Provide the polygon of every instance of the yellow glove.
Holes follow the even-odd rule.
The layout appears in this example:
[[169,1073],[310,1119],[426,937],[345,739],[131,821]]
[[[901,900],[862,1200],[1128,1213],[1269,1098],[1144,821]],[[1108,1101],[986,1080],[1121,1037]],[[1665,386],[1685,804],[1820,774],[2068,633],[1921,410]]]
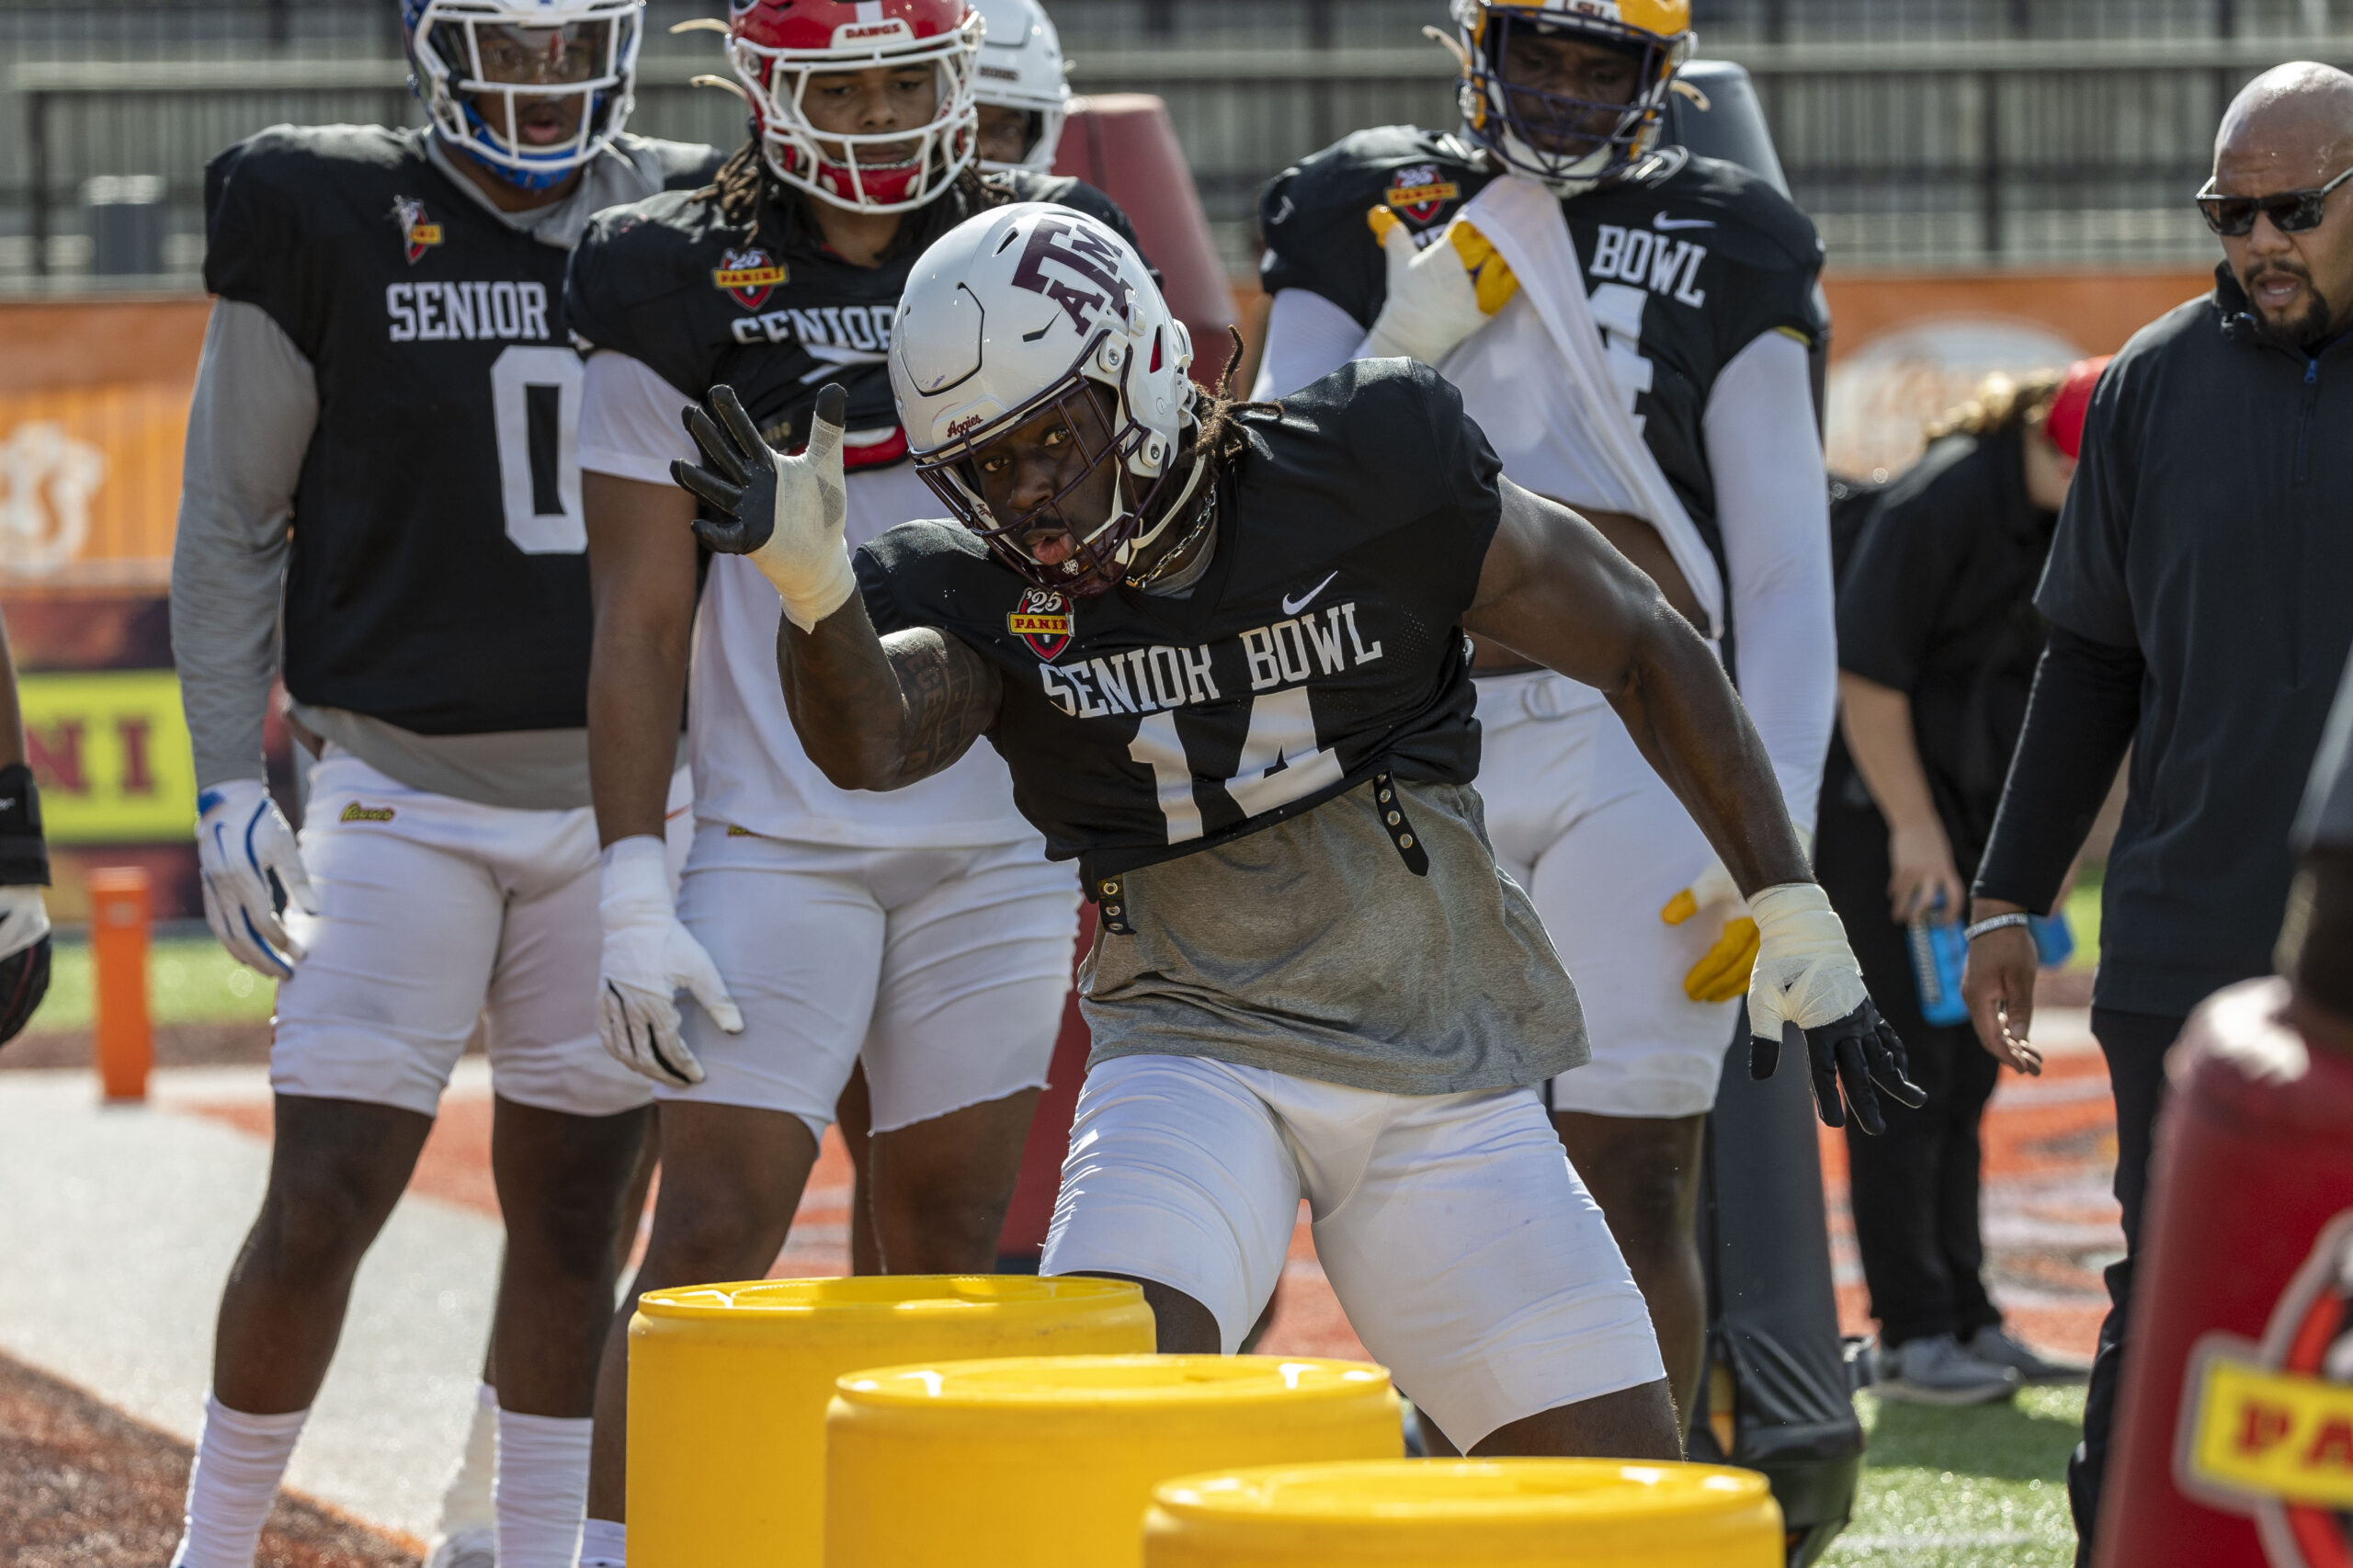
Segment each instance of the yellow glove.
[[1367,212],[1367,222],[1386,254],[1388,295],[1368,337],[1368,349],[1375,357],[1406,356],[1434,365],[1507,303],[1518,290],[1517,278],[1489,239],[1459,212],[1427,247],[1416,244],[1414,232],[1386,205],[1375,205]]
[[[1727,916],[1717,941],[1684,978],[1685,994],[1695,1002],[1722,1003],[1746,994],[1760,945],[1759,930],[1733,881],[1720,859],[1713,859],[1691,885],[1677,893],[1661,910],[1660,918],[1667,925],[1678,926],[1707,909],[1722,908]],[[1812,834],[1799,827],[1798,835],[1810,859]]]

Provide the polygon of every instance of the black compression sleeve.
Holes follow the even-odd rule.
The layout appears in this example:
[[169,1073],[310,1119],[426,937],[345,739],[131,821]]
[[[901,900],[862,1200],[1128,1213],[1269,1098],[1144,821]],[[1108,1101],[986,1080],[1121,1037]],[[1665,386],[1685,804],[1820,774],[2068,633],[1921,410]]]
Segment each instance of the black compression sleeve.
[[2036,675],[2023,727],[1973,891],[1976,895],[2015,903],[2030,910],[2048,913],[2107,796],[2137,726],[2144,662],[2138,649],[2092,641],[2053,625]]

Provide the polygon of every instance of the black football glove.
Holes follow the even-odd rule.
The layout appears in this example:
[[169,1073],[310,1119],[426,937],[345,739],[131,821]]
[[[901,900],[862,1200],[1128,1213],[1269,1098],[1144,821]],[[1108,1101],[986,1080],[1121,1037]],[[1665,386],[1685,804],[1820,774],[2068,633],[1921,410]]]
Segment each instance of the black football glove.
[[841,449],[847,393],[836,382],[820,390],[808,446],[801,455],[785,456],[769,448],[731,386],[713,387],[705,404],[683,410],[684,425],[703,456],[701,466],[673,461],[673,480],[699,498],[710,515],[699,515],[692,525],[698,540],[710,551],[746,556],[779,590],[789,619],[807,632],[856,593],[856,581],[844,542],[847,500]]
[[1747,995],[1751,1031],[1750,1074],[1756,1080],[1770,1076],[1779,1065],[1785,1030],[1793,1027],[1804,1035],[1817,1113],[1827,1126],[1843,1127],[1849,1108],[1864,1132],[1876,1135],[1886,1128],[1879,1093],[1915,1109],[1926,1103],[1927,1092],[1909,1081],[1904,1046],[1895,1032],[1881,1018],[1870,998],[1841,925],[1818,884],[1802,882],[1768,887],[1747,900],[1758,928],[1759,949]]
[[51,971],[51,938],[41,888],[50,881],[49,859],[41,823],[38,790],[28,767],[20,763],[0,767],[0,1045],[13,1039],[23,1029],[47,993]]
[[[1813,1096],[1821,1120],[1832,1128],[1843,1127],[1848,1109],[1866,1134],[1878,1135],[1886,1129],[1879,1091],[1914,1109],[1927,1103],[1927,1092],[1908,1079],[1908,1062],[1901,1040],[1867,997],[1853,1012],[1831,1023],[1806,1030],[1789,1021],[1783,1030],[1802,1033],[1807,1049]],[[1751,1034],[1749,1071],[1752,1079],[1767,1079],[1778,1069],[1783,1040]]]

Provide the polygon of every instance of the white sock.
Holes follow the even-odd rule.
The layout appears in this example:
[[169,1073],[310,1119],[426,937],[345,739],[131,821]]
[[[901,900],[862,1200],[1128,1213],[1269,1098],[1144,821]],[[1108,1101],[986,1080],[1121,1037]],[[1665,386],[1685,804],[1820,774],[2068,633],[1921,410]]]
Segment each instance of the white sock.
[[497,1398],[495,1390],[488,1382],[478,1385],[477,1401],[460,1462],[444,1493],[435,1539],[444,1540],[469,1529],[492,1527],[494,1517],[493,1487],[497,1458]]
[[626,1568],[626,1525],[621,1522],[590,1517],[585,1520],[579,1559],[579,1568]]
[[308,1412],[257,1415],[233,1411],[209,1393],[188,1487],[183,1537],[170,1568],[253,1568],[263,1528]]
[[588,1418],[542,1417],[501,1409],[497,1412],[498,1460],[494,1494],[499,1568],[574,1568],[586,1504],[592,1423]]

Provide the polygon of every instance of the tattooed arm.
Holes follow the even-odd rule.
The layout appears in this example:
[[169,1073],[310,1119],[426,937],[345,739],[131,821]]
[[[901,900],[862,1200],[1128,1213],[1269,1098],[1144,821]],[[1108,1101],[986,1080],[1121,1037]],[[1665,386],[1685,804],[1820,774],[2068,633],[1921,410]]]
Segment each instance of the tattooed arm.
[[695,538],[713,551],[745,556],[778,589],[784,605],[777,651],[780,680],[797,733],[809,756],[837,788],[884,790],[904,787],[952,766],[994,720],[1002,695],[998,677],[974,652],[939,631],[919,627],[880,638],[859,597],[845,545],[847,488],[840,451],[846,395],[839,384],[821,388],[805,450],[790,456],[770,449],[730,386],[715,386],[702,406],[685,410],[685,424],[704,459],[701,465],[673,462],[673,478],[706,507],[692,522]]
[[809,632],[786,620],[780,625],[778,651],[779,676],[796,731],[809,756],[837,788],[881,790],[902,788],[943,770],[960,759],[995,719],[1003,694],[997,673],[962,642],[935,628],[916,628],[879,637],[860,598],[854,595]]

